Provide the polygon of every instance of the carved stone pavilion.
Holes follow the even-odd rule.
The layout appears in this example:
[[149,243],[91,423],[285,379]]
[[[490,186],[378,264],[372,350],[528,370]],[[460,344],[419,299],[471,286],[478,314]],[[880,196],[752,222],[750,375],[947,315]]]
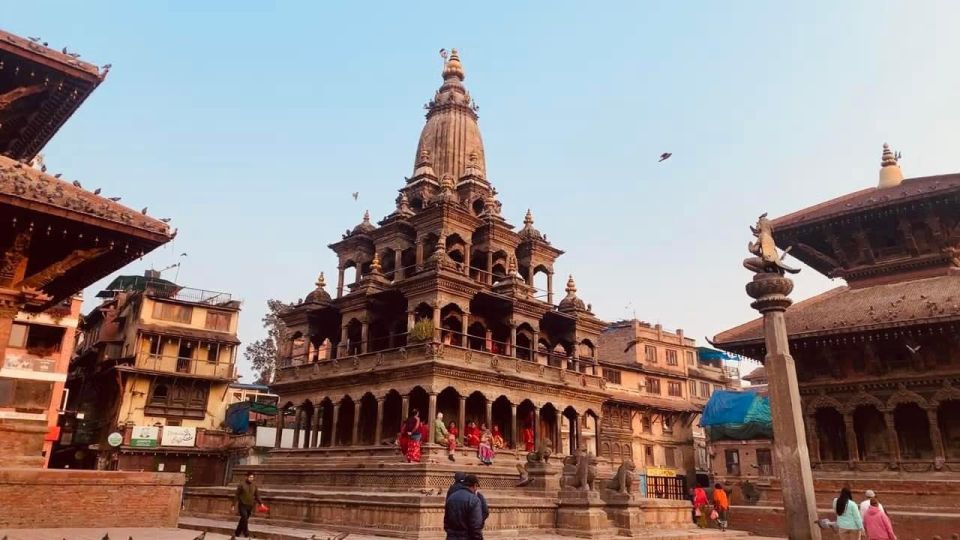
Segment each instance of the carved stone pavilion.
[[[775,243],[823,275],[846,280],[846,284],[792,305],[786,312],[787,331],[797,368],[807,440],[820,503],[828,504],[843,484],[852,482],[855,490],[874,489],[887,505],[927,512],[955,510],[960,476],[960,332],[960,174],[904,179],[895,154],[884,145],[878,186],[854,192],[773,220]],[[765,354],[762,321],[758,319],[718,334],[714,344],[726,350],[761,360]],[[739,468],[740,458],[727,456],[727,480],[735,484],[751,474]],[[779,480],[775,479],[754,503],[775,504]]]
[[[288,331],[272,390],[278,394],[294,429],[292,448],[282,447],[279,429],[276,447],[262,465],[236,468],[235,481],[248,471],[256,472],[271,507],[269,521],[303,523],[406,537],[442,536],[443,497],[455,471],[476,473],[492,508],[487,531],[523,531],[586,527],[602,515],[603,531],[627,531],[642,527],[679,527],[689,520],[688,502],[623,498],[603,515],[596,497],[581,496],[570,508],[560,503],[560,459],[531,467],[532,484],[519,489],[517,467],[528,463],[519,434],[528,426],[534,428],[537,447],[552,446],[555,455],[572,455],[583,449],[595,455],[606,424],[600,421],[608,392],[597,366],[596,345],[605,326],[578,295],[572,276],[566,281],[565,296],[554,306],[553,276],[555,260],[562,254],[535,227],[529,210],[519,231],[506,221],[487,173],[475,106],[463,83],[465,73],[455,49],[443,67],[443,83],[427,106],[426,122],[418,143],[412,175],[400,189],[395,211],[375,224],[368,217],[329,246],[339,256],[338,277],[334,294],[327,293],[323,274],[304,300],[282,315]],[[480,466],[473,448],[459,450],[456,463],[447,462],[446,448],[425,443],[422,463],[404,463],[394,444],[403,420],[414,407],[428,423],[438,414],[460,426],[460,445],[467,421],[501,427],[507,444],[490,467]],[[191,488],[186,496],[187,513],[204,517],[229,513],[230,488]],[[599,458],[599,479],[612,475],[609,461]],[[546,290],[535,289],[530,283],[537,274],[546,274]]]
[[65,380],[65,374],[52,374],[40,368],[43,353],[14,357],[5,354],[17,312],[37,313],[55,305],[103,277],[173,238],[167,224],[82,187],[79,182],[62,181],[59,174],[47,173],[38,153],[105,77],[107,71],[47,47],[36,39],[25,39],[0,30],[0,450],[6,466],[43,466],[44,460],[41,454],[47,429],[47,410],[61,399],[53,394],[55,382]]

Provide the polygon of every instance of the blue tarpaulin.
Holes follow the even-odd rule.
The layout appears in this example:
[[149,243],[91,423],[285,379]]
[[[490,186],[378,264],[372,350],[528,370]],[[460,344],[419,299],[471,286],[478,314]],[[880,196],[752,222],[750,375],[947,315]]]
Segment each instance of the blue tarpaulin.
[[701,426],[706,427],[712,440],[725,439],[731,439],[740,440],[759,437],[772,437],[772,421],[768,397],[753,392],[715,391],[705,406],[700,421]]
[[741,356],[723,351],[714,349],[707,347],[698,347],[697,349],[698,359],[703,362],[713,361],[717,360],[722,361],[730,361],[739,362],[742,358]]

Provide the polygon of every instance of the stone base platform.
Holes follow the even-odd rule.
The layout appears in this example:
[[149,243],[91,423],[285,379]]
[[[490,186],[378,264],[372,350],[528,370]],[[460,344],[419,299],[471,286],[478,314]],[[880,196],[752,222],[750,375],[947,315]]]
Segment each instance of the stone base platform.
[[[255,519],[250,522],[251,534],[253,538],[272,540],[305,540],[334,538],[338,533],[336,529],[323,525],[313,527],[286,527],[271,525],[263,520]],[[645,531],[642,538],[654,540],[707,540],[745,539],[749,536],[743,531],[728,530],[722,533],[714,529],[688,529],[664,531],[651,529]],[[192,531],[202,531],[207,533],[206,540],[225,539],[235,530],[236,520],[195,518],[185,517],[180,522],[181,529]],[[522,536],[523,540],[569,540],[569,538],[550,531],[528,533]],[[511,539],[522,537],[517,534],[484,530],[484,537],[491,539]],[[386,540],[390,537],[380,536],[351,534],[347,540]],[[60,540],[60,537],[51,537],[31,538],[29,540]],[[762,537],[748,537],[752,540],[770,540]],[[627,537],[615,536],[611,539],[622,539]],[[91,536],[88,540],[101,540]],[[11,540],[22,540],[12,536]],[[175,540],[171,535],[170,540]]]

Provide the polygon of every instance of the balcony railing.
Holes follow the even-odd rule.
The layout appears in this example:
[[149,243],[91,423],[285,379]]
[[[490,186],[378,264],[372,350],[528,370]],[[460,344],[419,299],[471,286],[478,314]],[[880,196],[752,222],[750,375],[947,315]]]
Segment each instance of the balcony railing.
[[135,364],[137,368],[158,372],[224,379],[236,379],[235,364],[228,362],[211,362],[206,360],[173,356],[165,356],[143,353],[136,358]]
[[[426,360],[453,361],[459,366],[466,365],[501,374],[511,374],[524,378],[541,382],[567,384],[594,389],[604,388],[607,383],[599,376],[528,360],[446,344],[429,342],[412,344],[408,346],[340,357],[335,359],[322,359],[316,362],[289,365],[285,362],[278,364],[283,368],[277,370],[276,379],[279,383],[303,379],[328,377],[354,372],[368,372],[373,369],[397,367],[414,362]],[[582,359],[577,362],[594,362],[588,359]]]
[[160,298],[164,298],[186,302],[211,305],[223,305],[232,301],[232,297],[229,293],[182,287],[174,285],[150,284],[147,288],[147,294]]

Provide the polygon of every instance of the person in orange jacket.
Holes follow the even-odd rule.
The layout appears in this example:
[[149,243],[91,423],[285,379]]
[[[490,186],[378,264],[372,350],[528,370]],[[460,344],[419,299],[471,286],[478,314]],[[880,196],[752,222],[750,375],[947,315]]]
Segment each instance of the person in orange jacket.
[[728,512],[730,507],[727,495],[723,488],[722,484],[717,483],[713,492],[713,497],[714,509],[717,513],[717,520],[721,531],[725,531],[727,527]]

